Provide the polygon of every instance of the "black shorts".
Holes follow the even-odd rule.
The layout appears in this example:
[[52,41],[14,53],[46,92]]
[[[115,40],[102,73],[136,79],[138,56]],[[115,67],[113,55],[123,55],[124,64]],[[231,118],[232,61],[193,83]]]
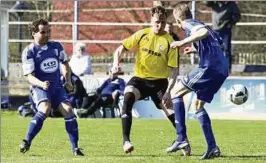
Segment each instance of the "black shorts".
[[160,104],[163,96],[168,86],[168,79],[165,79],[149,80],[137,77],[132,77],[127,84],[127,86],[131,85],[138,89],[140,91],[141,97],[139,100],[145,99],[145,98],[150,96],[152,100],[158,109],[161,109]]

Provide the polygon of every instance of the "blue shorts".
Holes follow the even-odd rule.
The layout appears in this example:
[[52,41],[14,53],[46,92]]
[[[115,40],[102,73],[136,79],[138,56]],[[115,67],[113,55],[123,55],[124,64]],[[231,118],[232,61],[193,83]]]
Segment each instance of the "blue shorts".
[[212,100],[214,96],[214,95],[220,88],[226,79],[227,77],[214,70],[205,68],[195,68],[195,69],[186,75],[185,75],[181,81],[182,82],[184,86],[193,91],[197,94],[197,99],[201,100],[205,102],[210,103]]
[[32,87],[31,90],[31,94],[33,102],[35,103],[37,108],[40,103],[40,102],[45,101],[49,101],[54,112],[57,109],[61,102],[70,102],[68,98],[68,96],[64,88],[62,87],[57,87],[52,89],[46,90],[44,90],[38,87]]

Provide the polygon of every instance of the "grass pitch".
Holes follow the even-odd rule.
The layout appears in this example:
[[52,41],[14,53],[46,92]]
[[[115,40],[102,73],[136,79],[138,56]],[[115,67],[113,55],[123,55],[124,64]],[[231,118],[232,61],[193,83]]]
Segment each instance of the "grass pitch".
[[188,157],[181,157],[179,152],[169,154],[165,153],[166,146],[167,148],[175,138],[175,131],[167,120],[133,119],[133,123],[131,136],[132,142],[135,147],[135,151],[130,154],[125,154],[122,149],[121,123],[120,119],[78,119],[80,134],[80,139],[79,144],[86,156],[84,157],[74,157],[70,150],[70,144],[65,129],[63,118],[48,118],[44,124],[43,128],[34,140],[32,145],[30,151],[24,154],[20,153],[18,148],[22,138],[24,138],[30,118],[21,118],[14,112],[2,112],[1,119],[1,163],[11,163],[15,162],[20,163],[82,163],[138,163],[142,162],[155,163],[169,163],[173,162],[178,163],[183,162],[187,163],[210,162],[216,163],[235,162],[244,162],[248,163],[252,162],[266,162],[266,121],[231,121],[213,120],[212,123],[217,142],[222,152],[222,157],[213,160],[199,161],[199,157],[206,149],[205,141],[198,122],[194,120],[188,121],[187,129],[192,149],[192,156]]

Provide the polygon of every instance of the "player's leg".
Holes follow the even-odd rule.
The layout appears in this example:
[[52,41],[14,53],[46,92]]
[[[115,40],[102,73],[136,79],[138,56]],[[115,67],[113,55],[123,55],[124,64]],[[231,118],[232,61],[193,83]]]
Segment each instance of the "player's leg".
[[64,118],[65,122],[65,127],[69,137],[70,142],[72,146],[72,151],[74,155],[78,155],[82,156],[84,155],[80,150],[79,146],[78,145],[79,136],[78,125],[76,118],[76,117],[73,112],[73,110],[71,104],[66,102],[62,102],[59,106],[59,109]]
[[177,138],[173,143],[171,146],[166,149],[166,152],[174,152],[181,149],[183,153],[183,155],[190,155],[191,151],[187,136],[186,131],[186,123],[185,125],[186,120],[185,111],[185,107],[183,99],[183,96],[191,91],[192,90],[190,90],[181,83],[183,82],[178,82],[174,87],[171,93],[172,94],[173,108],[173,109],[175,113],[175,118],[176,130]]
[[[196,113],[196,115],[198,119],[205,137],[205,138],[207,145],[207,150],[203,156],[202,155],[201,159],[207,159],[220,156],[220,151],[216,143],[216,141],[213,132],[211,122],[211,120],[207,112],[204,107],[205,102],[211,103],[212,99],[213,99],[214,95],[219,89],[225,80],[226,78],[219,74],[212,74],[208,73],[205,77],[204,82],[201,84],[207,85],[209,86],[204,89],[198,90],[196,94],[197,94],[197,99],[195,103]],[[213,76],[211,77],[208,76]]]
[[131,128],[132,124],[132,111],[133,105],[141,96],[141,94],[139,90],[132,85],[127,85],[124,92],[124,99],[123,103],[121,119],[122,121],[122,126],[123,140],[123,144],[124,152],[128,153],[133,151],[134,149],[133,145],[131,144],[130,135]]
[[57,93],[53,95],[53,103],[52,107],[55,108],[59,107],[58,108],[60,112],[63,116],[65,121],[65,128],[69,137],[70,142],[72,146],[72,151],[74,155],[78,155],[82,156],[84,155],[80,150],[78,144],[79,136],[78,125],[75,114],[74,115],[73,109],[71,105],[70,101],[68,101],[67,95],[64,89],[62,88],[57,88],[57,89],[55,92]]
[[176,126],[175,123],[175,116],[174,112],[172,108],[167,108],[163,106],[162,102],[162,98],[165,93],[168,86],[168,80],[166,79],[159,79],[161,80],[149,81],[147,83],[147,89],[148,87],[150,91],[150,95],[152,100],[158,109],[162,109],[167,117],[169,121],[170,121],[174,128]]
[[215,138],[212,130],[211,121],[207,112],[204,108],[204,106],[205,102],[202,101],[197,99],[195,102],[196,114],[197,117],[201,126],[203,133],[204,134],[207,145],[207,150],[203,155],[201,158],[202,159],[207,159],[220,156],[220,151],[217,145],[216,144]]
[[50,113],[51,109],[51,105],[49,101],[49,98],[47,92],[41,89],[37,88],[32,88],[31,92],[32,94],[32,98],[37,107],[38,111],[34,116],[31,121],[29,125],[27,133],[25,139],[23,139],[21,144],[20,147],[20,152],[24,153],[28,151],[32,142],[32,141],[35,137],[40,131],[43,125],[43,123],[46,118]]

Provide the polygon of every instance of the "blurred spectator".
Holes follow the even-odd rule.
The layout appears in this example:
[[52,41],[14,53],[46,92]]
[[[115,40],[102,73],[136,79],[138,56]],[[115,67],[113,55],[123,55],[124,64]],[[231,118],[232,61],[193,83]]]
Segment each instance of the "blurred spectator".
[[229,65],[229,71],[231,72],[232,61],[231,48],[231,43],[232,29],[235,24],[240,20],[241,15],[238,7],[235,1],[205,1],[206,6],[211,7],[212,9],[212,20],[213,28],[219,35],[223,40],[225,48],[225,55],[228,61]]
[[165,31],[171,35],[174,40],[175,41],[179,41],[180,40],[178,36],[176,36],[178,35],[173,32],[173,24],[171,22],[167,22],[165,27]]
[[[125,87],[125,81],[121,78],[119,78],[117,74],[115,74],[110,71],[109,74],[109,78],[105,80],[101,86],[97,89],[97,97],[95,101],[87,108],[77,110],[77,113],[79,117],[87,117],[92,114],[98,109],[101,107],[103,107],[111,105],[115,105],[118,103],[119,97],[122,93],[123,94]],[[113,118],[115,117],[114,112],[114,111],[112,108],[111,113]]]
[[88,53],[86,53],[86,44],[82,43],[76,43],[74,47],[74,52],[70,60],[69,64],[74,74],[79,75],[77,76],[82,76],[88,74],[92,74],[91,56],[88,55]]

